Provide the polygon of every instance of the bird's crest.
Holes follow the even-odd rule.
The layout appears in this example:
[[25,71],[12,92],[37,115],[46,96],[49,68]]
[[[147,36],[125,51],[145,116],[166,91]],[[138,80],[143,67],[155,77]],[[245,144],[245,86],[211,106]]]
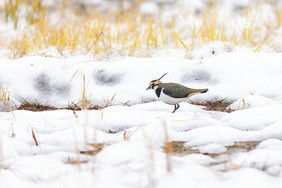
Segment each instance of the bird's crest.
[[164,76],[168,74],[168,72],[166,73],[164,73],[158,80],[162,79]]

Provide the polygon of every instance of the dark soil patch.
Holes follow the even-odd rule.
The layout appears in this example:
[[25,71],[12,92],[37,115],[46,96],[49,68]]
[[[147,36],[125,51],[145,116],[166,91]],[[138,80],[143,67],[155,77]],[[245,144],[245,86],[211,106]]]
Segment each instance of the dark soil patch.
[[[51,106],[47,104],[41,104],[37,102],[29,102],[25,100],[17,109],[18,110],[40,111],[57,110],[62,110],[60,109],[69,110],[78,111],[82,110],[82,105],[80,104],[71,103],[71,104],[64,108],[58,108]],[[223,99],[214,99],[216,100],[208,101],[191,101],[191,104],[196,105],[204,106],[203,110],[212,111],[216,111],[227,112],[229,113],[235,111],[231,109],[228,106],[234,102],[229,100]],[[111,105],[111,103],[112,99],[107,102],[103,105],[102,106],[94,105],[86,107],[86,110],[100,110],[106,108]]]
[[231,146],[227,146],[227,149],[230,153],[235,152],[240,152],[238,151],[244,152],[248,152],[256,148],[261,141],[242,141],[238,142],[235,142],[235,144]]
[[55,110],[59,109],[48,105],[43,105],[36,103],[25,103],[23,104],[16,109],[19,110],[23,110],[36,111],[34,112],[39,111],[46,111],[51,110]]
[[[184,146],[185,142],[181,141],[170,141],[172,142],[165,143],[163,147],[164,151],[167,153],[171,153],[175,155],[181,155],[198,154],[200,153],[199,149],[195,149],[194,147],[186,147]],[[230,146],[226,146],[227,152],[222,154],[240,152],[248,152],[255,149],[261,141],[241,141],[239,142],[235,142],[234,145]],[[215,157],[221,155],[221,154],[215,154],[205,153],[201,153],[204,155],[208,155],[212,157]]]
[[115,134],[121,131],[113,130],[110,129],[106,132],[110,134]]
[[[52,106],[51,106],[47,104],[41,104],[37,102],[29,102],[25,101],[25,102],[21,104],[18,108],[15,109],[20,110],[25,110],[37,112],[40,111],[60,110],[69,110],[78,111],[82,110],[81,105],[72,104],[67,107],[63,108],[59,108]],[[103,106],[94,105],[86,108],[88,110],[99,110],[107,107]]]
[[[63,109],[76,111],[80,111],[83,110],[81,106],[82,105],[78,105],[74,103],[72,103],[72,104],[65,108],[60,108]],[[88,106],[87,105],[86,110],[98,110],[103,109],[103,108],[97,105],[93,105],[95,106]]]
[[181,155],[194,154],[198,154],[201,152],[197,149],[188,148],[184,146],[185,142],[181,141],[170,141],[172,142],[167,142],[163,147],[163,148],[166,154],[167,153],[171,153],[177,155]]

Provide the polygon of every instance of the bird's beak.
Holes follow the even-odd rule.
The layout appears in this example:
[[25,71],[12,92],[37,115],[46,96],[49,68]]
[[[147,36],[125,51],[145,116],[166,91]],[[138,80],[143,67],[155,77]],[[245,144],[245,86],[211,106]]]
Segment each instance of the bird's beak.
[[149,87],[147,88],[145,89],[148,90],[151,88]]

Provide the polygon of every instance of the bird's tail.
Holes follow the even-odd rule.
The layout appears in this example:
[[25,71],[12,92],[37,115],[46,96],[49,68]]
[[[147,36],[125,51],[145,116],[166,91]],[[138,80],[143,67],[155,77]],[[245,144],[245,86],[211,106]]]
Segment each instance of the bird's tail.
[[209,90],[207,88],[205,89],[191,89],[190,94],[186,97],[188,98],[194,95],[201,93],[205,93]]
[[207,87],[206,89],[198,89],[198,92],[202,93],[206,93],[208,91]]

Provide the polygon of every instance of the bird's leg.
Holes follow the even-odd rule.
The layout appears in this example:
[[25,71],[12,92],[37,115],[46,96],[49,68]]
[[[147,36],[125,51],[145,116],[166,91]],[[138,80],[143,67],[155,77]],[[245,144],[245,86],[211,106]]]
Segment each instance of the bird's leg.
[[178,104],[176,104],[177,106],[175,111],[181,106]]
[[174,106],[174,111],[171,112],[174,113],[175,113],[176,109],[176,103]]
[[181,106],[179,104],[175,104],[174,107],[174,111],[171,113],[175,113],[175,111]]

